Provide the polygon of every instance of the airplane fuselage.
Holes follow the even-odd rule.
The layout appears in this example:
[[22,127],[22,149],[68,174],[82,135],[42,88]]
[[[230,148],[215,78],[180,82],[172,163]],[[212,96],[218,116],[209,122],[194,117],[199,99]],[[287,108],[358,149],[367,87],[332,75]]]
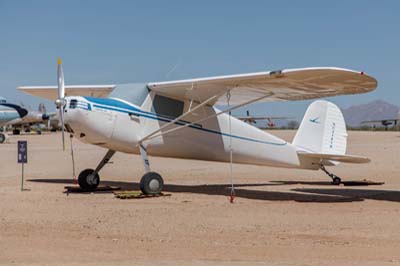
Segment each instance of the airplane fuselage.
[[[221,114],[201,122],[194,122],[205,116],[211,116],[219,112],[217,108],[207,105],[160,132],[165,132],[172,128],[190,124],[186,127],[165,135],[157,136],[143,142],[149,155],[156,156],[229,162],[231,146],[233,153],[233,162],[248,164],[292,168],[304,168],[297,155],[297,147],[286,141],[272,135],[226,114]],[[66,97],[65,120],[67,129],[73,132],[74,136],[82,141],[116,151],[139,154],[139,142],[143,137],[156,130],[196,105],[192,103],[179,101],[158,95],[148,93],[143,99],[140,106],[126,100],[117,97],[103,98],[72,96]]]
[[10,122],[11,121],[15,120],[20,118],[19,114],[15,110],[9,109],[3,109],[1,110],[0,111],[0,126],[2,126]]

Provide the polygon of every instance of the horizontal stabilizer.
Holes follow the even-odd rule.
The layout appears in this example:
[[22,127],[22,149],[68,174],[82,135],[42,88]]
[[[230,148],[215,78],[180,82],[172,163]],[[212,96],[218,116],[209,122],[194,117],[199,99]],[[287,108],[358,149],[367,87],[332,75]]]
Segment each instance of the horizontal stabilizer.
[[314,159],[324,165],[329,165],[333,162],[354,163],[358,164],[365,163],[369,163],[370,159],[366,157],[351,155],[344,155],[330,154],[312,153],[302,152],[298,152],[299,157],[307,158],[312,160]]

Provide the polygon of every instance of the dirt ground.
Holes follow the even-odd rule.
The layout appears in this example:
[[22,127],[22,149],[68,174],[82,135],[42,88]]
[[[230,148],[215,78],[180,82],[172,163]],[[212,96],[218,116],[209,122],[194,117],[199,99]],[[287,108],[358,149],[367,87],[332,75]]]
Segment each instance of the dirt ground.
[[[369,156],[373,162],[365,165],[341,165],[331,169],[345,180],[357,180],[366,179],[386,182],[380,186],[332,186],[328,177],[320,171],[291,170],[256,166],[234,165],[234,178],[237,196],[234,204],[229,204],[229,164],[150,157],[152,168],[163,175],[166,184],[164,190],[172,196],[137,200],[123,200],[115,198],[112,193],[64,194],[64,186],[72,184],[71,151],[61,152],[61,136],[57,134],[11,137],[9,144],[0,145],[0,264],[27,265],[400,265],[400,132],[349,132],[349,144],[348,153]],[[111,163],[100,172],[103,184],[120,186],[124,189],[137,189],[143,170],[139,155],[116,154]],[[74,142],[77,171],[87,168],[94,168],[105,153],[101,148]],[[20,179],[21,166],[16,163],[16,143],[19,138],[29,140],[29,162],[25,169],[26,174],[25,191],[20,191]],[[293,139],[294,131],[271,131],[277,135],[287,140]]]

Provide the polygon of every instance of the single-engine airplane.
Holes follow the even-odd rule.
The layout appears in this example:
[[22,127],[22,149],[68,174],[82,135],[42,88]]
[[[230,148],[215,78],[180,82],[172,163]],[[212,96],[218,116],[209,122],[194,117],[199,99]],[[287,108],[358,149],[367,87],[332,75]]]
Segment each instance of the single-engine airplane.
[[291,117],[282,117],[264,116],[256,116],[250,115],[250,111],[248,109],[246,112],[246,116],[236,116],[236,118],[247,123],[252,124],[257,124],[257,121],[262,121],[267,120],[267,123],[268,127],[273,128],[274,128],[276,124],[275,124],[274,120],[284,120],[291,119]]
[[388,130],[389,126],[397,127],[395,126],[397,126],[399,121],[400,121],[400,113],[399,111],[396,118],[392,118],[386,119],[376,120],[362,121],[361,124],[366,124],[371,125],[375,127],[376,124],[379,124],[385,127],[385,130]]
[[[334,166],[340,162],[355,163],[369,163],[369,158],[346,154],[347,134],[343,115],[337,106],[325,100],[314,101],[308,108],[292,144],[228,115],[232,110],[255,102],[290,101],[310,99],[349,94],[365,93],[374,90],[377,86],[377,81],[363,72],[333,67],[304,68],[213,77],[141,84],[105,85],[83,85],[65,86],[61,60],[58,60],[58,86],[19,87],[18,89],[32,95],[54,100],[59,112],[62,127],[63,145],[65,150],[64,129],[82,141],[109,149],[96,168],[83,170],[78,177],[78,184],[85,189],[95,189],[100,183],[99,172],[115,153],[115,151],[141,155],[145,171],[140,181],[140,188],[144,194],[156,194],[161,192],[164,184],[163,178],[157,173],[150,170],[148,155],[157,156],[194,159],[300,169],[323,170],[332,178],[334,184],[341,184],[341,179],[325,170],[325,166]],[[227,105],[226,110],[219,110],[214,105]]]

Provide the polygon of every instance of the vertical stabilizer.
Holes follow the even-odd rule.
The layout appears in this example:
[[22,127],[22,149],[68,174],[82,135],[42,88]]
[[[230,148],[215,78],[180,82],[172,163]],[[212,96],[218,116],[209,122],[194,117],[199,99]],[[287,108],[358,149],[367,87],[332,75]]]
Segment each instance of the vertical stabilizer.
[[308,108],[297,133],[293,141],[294,145],[305,152],[324,154],[344,155],[346,153],[347,139],[347,135],[345,121],[341,111],[336,105],[330,102],[322,100],[319,100],[312,103]]

